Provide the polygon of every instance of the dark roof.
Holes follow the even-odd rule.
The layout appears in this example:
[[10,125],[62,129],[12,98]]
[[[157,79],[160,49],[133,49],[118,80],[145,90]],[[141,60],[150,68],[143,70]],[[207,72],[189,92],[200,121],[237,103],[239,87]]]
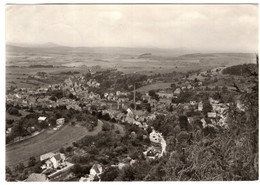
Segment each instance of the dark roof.
[[61,156],[59,152],[58,154],[55,154],[54,157],[56,160],[61,160]]

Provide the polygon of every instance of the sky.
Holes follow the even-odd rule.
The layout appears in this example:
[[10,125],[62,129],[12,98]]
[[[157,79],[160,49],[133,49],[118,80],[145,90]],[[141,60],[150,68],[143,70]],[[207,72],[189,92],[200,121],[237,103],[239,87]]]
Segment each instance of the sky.
[[251,4],[241,4],[211,5],[207,4],[197,5],[183,5],[179,4],[171,5],[167,4],[163,5],[135,5],[130,5],[18,5],[6,6],[6,43],[13,43],[41,44],[51,42],[62,45],[71,46],[108,47],[145,47],[168,48],[182,48],[198,50],[258,52],[258,6]]

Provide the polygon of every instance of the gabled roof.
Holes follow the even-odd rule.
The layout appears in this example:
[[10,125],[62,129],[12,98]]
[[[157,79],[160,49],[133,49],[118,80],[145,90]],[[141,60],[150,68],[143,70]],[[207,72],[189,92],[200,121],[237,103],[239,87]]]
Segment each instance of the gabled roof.
[[39,121],[43,121],[46,120],[47,117],[39,117],[38,119]]
[[58,153],[53,156],[57,161],[63,159],[64,158],[64,154]]
[[42,161],[50,158],[54,156],[55,154],[51,152],[44,154],[40,156],[40,160]]
[[103,169],[101,165],[99,164],[94,164],[92,167],[92,169],[96,171],[97,175],[98,174],[102,173],[102,169]]

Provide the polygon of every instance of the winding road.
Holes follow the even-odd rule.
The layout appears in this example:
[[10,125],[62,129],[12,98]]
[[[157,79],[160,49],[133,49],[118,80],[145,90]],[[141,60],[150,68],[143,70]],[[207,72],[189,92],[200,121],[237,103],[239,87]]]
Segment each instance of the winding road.
[[93,131],[89,132],[86,128],[68,125],[64,126],[58,130],[53,132],[54,131],[47,130],[40,134],[34,137],[27,139],[23,141],[6,146],[6,166],[12,167],[16,165],[21,162],[25,164],[29,159],[31,157],[39,158],[39,156],[45,153],[58,151],[62,147],[66,147],[70,145],[74,142],[78,140],[87,135],[95,135],[99,133],[102,129],[103,122],[98,119],[98,124]]

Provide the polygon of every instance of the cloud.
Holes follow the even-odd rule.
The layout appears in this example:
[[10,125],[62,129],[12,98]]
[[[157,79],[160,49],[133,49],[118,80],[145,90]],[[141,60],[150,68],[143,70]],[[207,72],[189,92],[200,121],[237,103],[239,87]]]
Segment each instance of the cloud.
[[254,5],[205,5],[200,5],[80,5],[24,5],[8,6],[6,9],[6,42],[13,42],[37,43],[54,42],[60,44],[76,46],[116,46],[139,47],[157,47],[168,48],[183,47],[200,50],[234,50],[255,52],[258,48],[258,7]]

